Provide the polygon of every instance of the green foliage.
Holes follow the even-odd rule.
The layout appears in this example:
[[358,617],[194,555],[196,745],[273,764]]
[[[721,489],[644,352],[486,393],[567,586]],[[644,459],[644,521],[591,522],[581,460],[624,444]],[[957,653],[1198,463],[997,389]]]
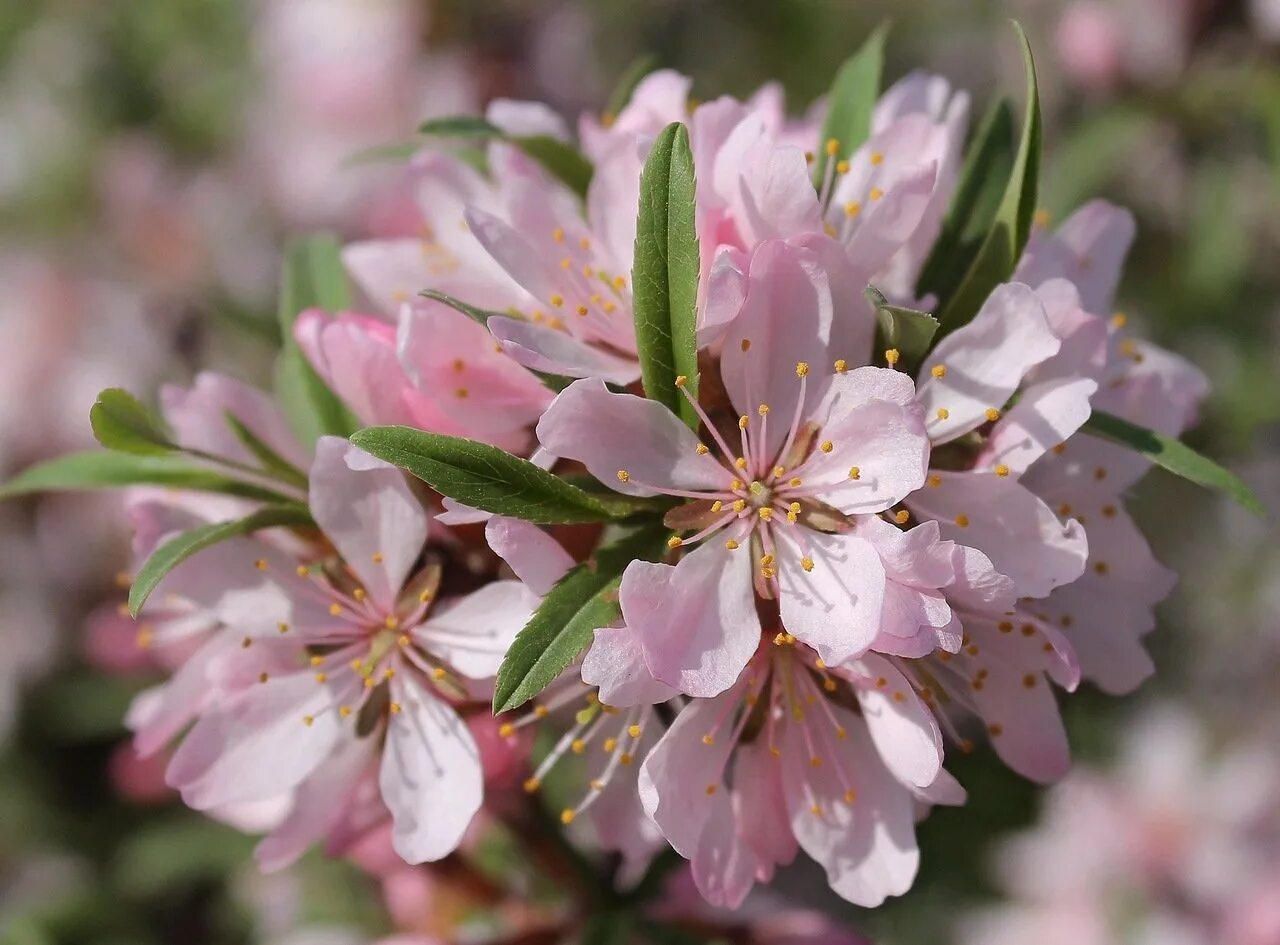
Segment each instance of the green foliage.
[[659,525],[649,525],[597,552],[593,559],[570,570],[547,595],[529,622],[516,637],[497,674],[493,704],[495,714],[511,711],[534,697],[553,681],[590,643],[594,630],[608,626],[619,615],[616,593],[623,571],[634,560],[657,560],[666,550],[668,530]]
[[901,369],[913,374],[929,349],[932,340],[938,328],[938,322],[931,314],[891,304],[886,300],[885,296],[872,286],[868,286],[864,293],[876,312],[877,323],[876,338],[876,349],[879,353],[891,348],[899,352]]
[[[873,31],[860,49],[846,60],[837,72],[828,96],[828,108],[815,157],[814,181],[820,187],[830,162],[848,159],[869,137],[873,111],[880,92],[889,24],[884,21]],[[838,142],[835,155],[828,154],[825,145],[830,140]]]
[[673,122],[659,135],[646,162],[641,179],[632,283],[637,350],[646,395],[672,408],[695,430],[699,424],[696,412],[676,388],[677,377],[685,376],[687,389],[695,400],[697,396],[696,312],[700,258],[695,222],[695,175],[687,128]]
[[543,524],[592,522],[625,518],[652,505],[648,502],[620,496],[588,493],[528,461],[493,446],[467,439],[436,434],[401,426],[368,427],[351,436],[351,442],[379,458],[413,474],[440,493],[473,508]]
[[128,392],[116,387],[101,392],[90,410],[90,423],[95,437],[105,448],[135,455],[161,455],[175,451],[179,448],[171,441],[159,418]]
[[558,179],[579,196],[585,196],[593,174],[593,167],[589,160],[573,145],[547,135],[508,135],[500,128],[481,117],[464,115],[444,117],[427,121],[419,127],[419,133],[427,136],[479,140],[496,139],[512,143],[541,165],[549,174]]

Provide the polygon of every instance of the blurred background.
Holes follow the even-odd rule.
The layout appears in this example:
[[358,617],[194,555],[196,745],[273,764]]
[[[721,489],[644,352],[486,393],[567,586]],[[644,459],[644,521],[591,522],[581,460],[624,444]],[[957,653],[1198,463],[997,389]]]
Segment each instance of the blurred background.
[[[1021,95],[1021,64],[1006,17],[1021,19],[1036,50],[1046,121],[1042,206],[1057,219],[1093,195],[1132,207],[1140,229],[1120,295],[1131,324],[1205,368],[1215,387],[1191,443],[1236,469],[1274,510],[1280,496],[1280,0],[917,0],[913,4],[843,0],[211,0],[27,0],[0,5],[0,481],[33,462],[91,442],[86,412],[100,388],[121,385],[143,394],[208,366],[263,385],[275,346],[274,295],[280,246],[287,233],[320,227],[353,239],[403,229],[401,171],[379,148],[408,141],[422,118],[476,110],[496,96],[547,100],[567,116],[602,107],[617,77],[643,52],[692,75],[700,99],[780,80],[795,112],[824,92],[836,67],[882,16],[893,16],[888,80],[923,66],[972,91],[978,113],[997,89]],[[1067,702],[1079,772],[1058,790],[1039,792],[981,752],[952,766],[971,794],[968,807],[936,811],[922,827],[924,869],[912,893],[871,914],[815,900],[883,943],[998,942],[1205,942],[1182,933],[1232,916],[1246,945],[1280,944],[1280,545],[1274,527],[1157,471],[1139,487],[1136,510],[1163,559],[1184,576],[1151,640],[1159,672],[1136,696],[1118,700],[1087,689]],[[347,945],[402,929],[438,934],[452,894],[413,869],[309,859],[285,874],[261,878],[248,857],[252,839],[183,809],[162,782],[163,761],[134,758],[120,721],[131,696],[155,677],[134,625],[119,615],[128,534],[114,498],[58,496],[0,505],[0,941],[17,945]],[[821,888],[802,868],[783,878],[782,889]]]

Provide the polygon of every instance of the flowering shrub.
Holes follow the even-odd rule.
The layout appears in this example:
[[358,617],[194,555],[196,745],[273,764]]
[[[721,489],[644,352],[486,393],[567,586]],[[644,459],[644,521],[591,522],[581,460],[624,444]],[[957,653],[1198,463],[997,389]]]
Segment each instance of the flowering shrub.
[[[828,98],[799,122],[787,117],[775,93],[691,103],[687,78],[661,70],[641,79],[616,115],[583,116],[573,142],[562,119],[536,103],[494,101],[485,116],[429,121],[407,172],[422,236],[338,246],[322,237],[298,241],[285,260],[279,314],[285,335],[274,398],[217,375],[162,393],[160,416],[120,389],[104,391],[90,417],[104,451],[74,454],[22,473],[4,492],[127,485],[137,558],[129,600],[141,645],[173,673],[129,710],[140,753],[172,752],[165,777],[190,806],[266,834],[256,851],[263,869],[280,869],[313,845],[348,855],[382,832],[405,863],[438,862],[458,849],[472,824],[495,817],[527,827],[548,794],[573,859],[613,850],[618,868],[599,872],[615,921],[681,922],[650,907],[675,850],[707,904],[732,909],[801,851],[822,865],[836,894],[867,907],[908,890],[919,866],[914,823],[931,804],[963,804],[965,790],[944,768],[947,750],[970,752],[982,737],[1011,769],[1044,783],[1066,774],[1070,758],[1053,687],[1130,691],[1152,670],[1142,640],[1172,582],[1123,508],[1124,495],[1152,463],[1257,504],[1238,480],[1178,442],[1207,388],[1195,367],[1129,334],[1112,300],[1135,226],[1122,208],[1090,202],[1055,228],[1035,214],[1041,129],[1032,57],[1019,134],[1009,105],[998,102],[969,135],[970,98],[938,76],[914,72],[881,92],[884,32],[876,33],[838,72]],[[523,802],[505,774],[531,761]]]

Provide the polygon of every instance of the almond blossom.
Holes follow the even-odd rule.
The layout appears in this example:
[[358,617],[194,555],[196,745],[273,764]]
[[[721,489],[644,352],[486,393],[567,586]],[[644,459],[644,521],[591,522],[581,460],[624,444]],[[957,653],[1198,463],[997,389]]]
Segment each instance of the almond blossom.
[[734,450],[682,380],[676,384],[693,405],[715,450],[661,404],[631,395],[611,393],[599,380],[578,381],[559,395],[538,424],[538,439],[550,453],[582,462],[594,476],[627,495],[669,495],[686,501],[667,515],[668,524],[691,535],[670,539],[672,549],[692,548],[675,566],[634,562],[624,576],[621,592],[624,618],[637,630],[645,661],[655,677],[691,695],[712,696],[732,684],[755,650],[762,630],[755,599],[776,600],[786,629],[833,663],[870,647],[879,630],[886,578],[876,547],[862,536],[855,517],[883,512],[922,483],[929,449],[908,377],[875,367],[811,378],[812,365],[827,365],[833,310],[829,285],[814,253],[776,242],[763,245],[752,261],[748,297],[727,336],[720,375],[737,420],[738,448]]

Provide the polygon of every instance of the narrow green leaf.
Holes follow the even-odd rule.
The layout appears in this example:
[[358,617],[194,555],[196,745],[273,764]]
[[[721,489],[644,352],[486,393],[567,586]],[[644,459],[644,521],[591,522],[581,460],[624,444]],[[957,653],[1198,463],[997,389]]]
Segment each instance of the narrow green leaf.
[[198,552],[225,540],[267,528],[283,526],[314,526],[309,510],[301,504],[290,503],[264,507],[241,519],[202,526],[177,536],[157,548],[140,568],[130,590],[128,604],[131,614],[136,616],[150,595],[165,576],[177,566]]
[[179,448],[171,441],[160,420],[129,392],[118,388],[102,390],[90,411],[90,423],[95,437],[101,445],[111,450],[138,455],[161,455],[175,451]]
[[476,137],[481,138],[504,137],[501,129],[479,116],[469,115],[454,115],[428,120],[419,126],[418,132],[424,135],[446,137]]
[[0,487],[0,500],[42,492],[83,491],[137,485],[154,485],[237,496],[242,498],[274,502],[288,501],[288,497],[261,486],[240,481],[193,464],[176,456],[143,456],[107,451],[92,450],[64,455],[50,461],[31,467]]
[[616,117],[629,103],[636,88],[643,79],[657,67],[657,57],[651,54],[643,54],[632,61],[621,74],[608,100],[603,114],[610,120]]
[[[889,24],[886,20],[876,27],[857,51],[845,61],[837,72],[827,99],[827,112],[823,125],[813,170],[815,185],[821,187],[829,162],[846,159],[866,141],[870,133],[872,114],[880,92]],[[826,142],[834,139],[838,143],[835,156],[827,154]]]
[[508,135],[499,127],[478,116],[452,116],[428,121],[419,127],[420,133],[430,136],[453,138],[482,139],[494,138],[512,143],[541,165],[548,173],[557,178],[580,197],[585,195],[593,173],[592,163],[573,145],[547,135]]
[[938,321],[929,313],[890,304],[881,292],[869,285],[864,293],[875,310],[877,319],[877,353],[893,348],[899,352],[901,369],[912,375],[928,351],[932,340],[938,328]]
[[687,128],[674,122],[661,132],[649,155],[642,174],[632,281],[637,349],[646,396],[669,406],[696,430],[699,420],[690,403],[677,391],[676,378],[684,375],[688,391],[696,401],[698,391],[696,323],[696,308],[699,274],[699,246],[695,226],[695,175]]
[[922,270],[916,288],[917,297],[933,294],[936,298],[945,299],[952,296],[973,261],[991,225],[1013,168],[1015,145],[1012,109],[1007,99],[1000,99],[992,104],[977,131],[964,160],[955,192],[938,237]]
[[651,526],[641,529],[600,550],[593,559],[570,570],[547,595],[526,626],[520,631],[506,655],[496,677],[493,704],[495,715],[513,710],[538,694],[564,670],[590,642],[594,630],[609,625],[617,616],[616,590],[626,567],[633,560],[657,561],[665,551],[669,532],[665,527]]
[[351,442],[379,458],[413,474],[440,493],[473,508],[544,524],[603,521],[624,518],[650,507],[652,503],[621,496],[607,498],[585,492],[540,467],[496,447],[463,438],[440,435],[400,426],[368,427],[352,435]]
[[311,443],[325,434],[346,436],[358,426],[351,414],[310,365],[294,338],[293,327],[299,312],[314,307],[333,312],[350,307],[350,292],[342,265],[339,246],[331,236],[318,235],[294,241],[286,250],[282,271],[278,315],[282,338],[282,348],[275,368],[275,389],[294,431],[302,442]]
[[1132,423],[1115,415],[1095,410],[1083,427],[1084,431],[1135,450],[1170,472],[1204,487],[1223,492],[1248,511],[1260,516],[1266,516],[1266,509],[1248,486],[1232,473],[1174,438]]
[[273,448],[259,437],[232,413],[228,410],[224,415],[224,419],[240,443],[250,451],[268,473],[305,491],[308,486],[308,478],[306,474],[283,457]]
[[[489,319],[494,316],[515,317],[520,316],[509,316],[505,313],[479,308],[438,290],[427,289],[418,293],[423,297],[442,303],[465,315],[483,326],[487,326]],[[547,387],[557,393],[573,382],[574,378],[544,372],[529,370]]]
[[1027,98],[1020,142],[1008,182],[990,228],[966,274],[954,294],[945,301],[939,319],[944,334],[969,322],[979,310],[992,290],[1012,275],[1029,237],[1036,207],[1042,132],[1035,66],[1029,43],[1020,24],[1012,21],[1021,44],[1027,76]]

